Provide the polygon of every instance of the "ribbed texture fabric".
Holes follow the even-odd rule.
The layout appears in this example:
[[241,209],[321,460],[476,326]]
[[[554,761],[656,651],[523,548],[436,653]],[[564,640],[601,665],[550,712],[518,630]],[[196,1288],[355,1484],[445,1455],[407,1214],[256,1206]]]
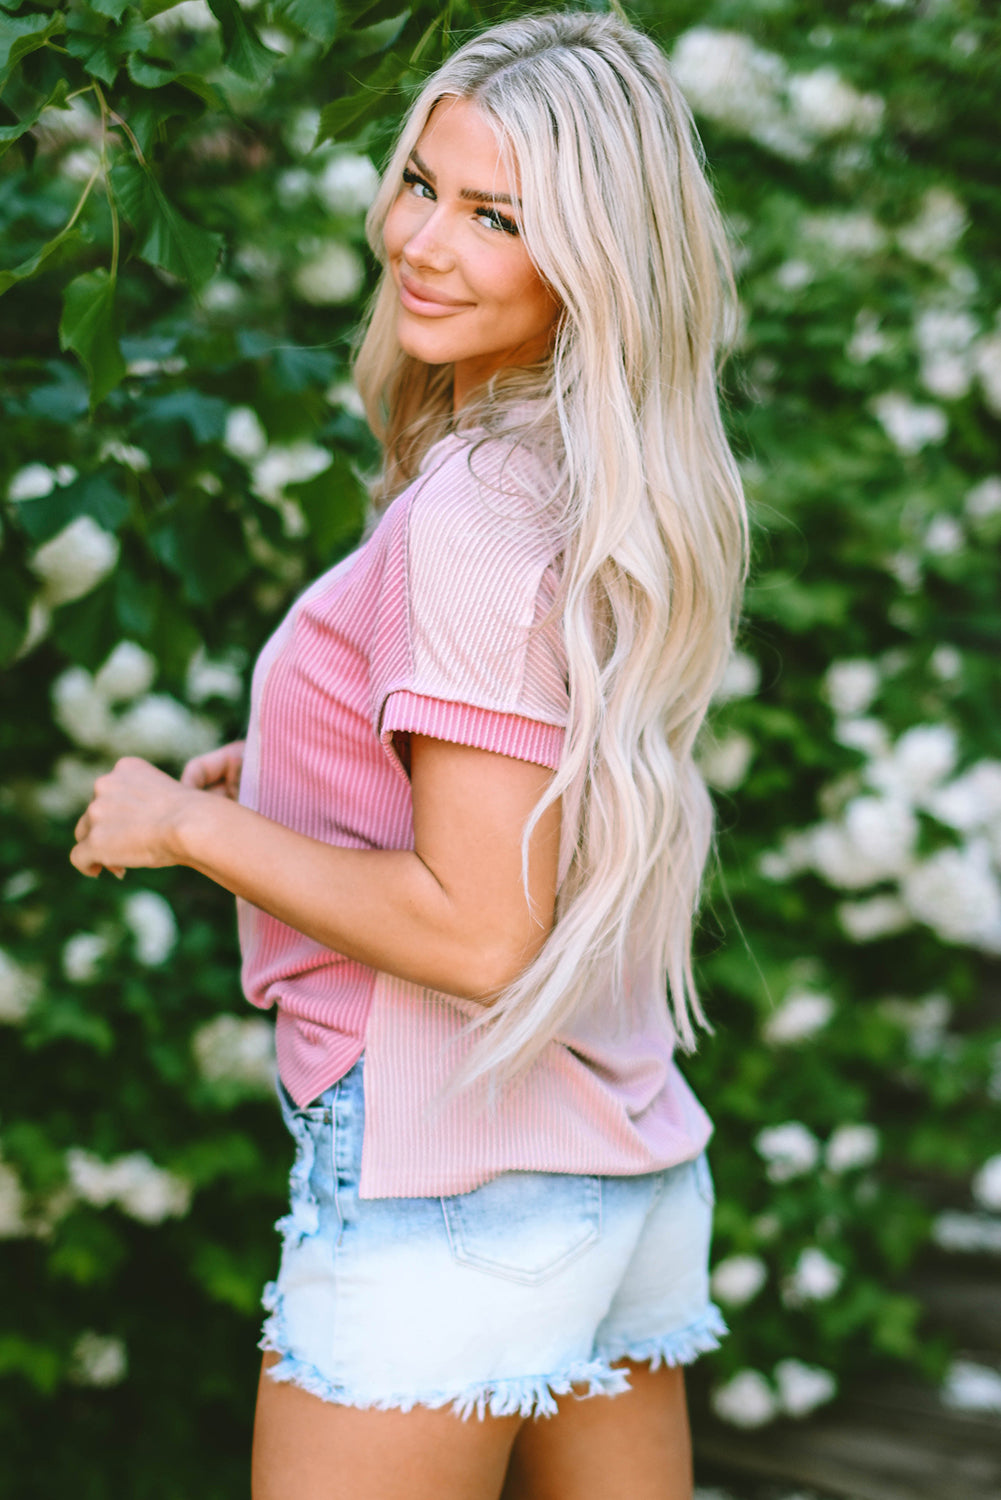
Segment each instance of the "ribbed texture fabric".
[[[429,451],[419,477],[393,502],[368,540],[305,591],[265,647],[255,667],[240,802],[288,827],[343,848],[413,848],[412,800],[406,769],[406,737],[415,732],[554,767],[560,762],[568,710],[565,650],[552,604],[557,590],[557,545],[536,504],[547,475],[527,451],[451,435]],[[464,1192],[505,1169],[617,1173],[652,1171],[699,1154],[713,1127],[672,1061],[673,1037],[663,994],[634,998],[632,1027],[614,1031],[597,998],[588,1028],[551,1044],[520,1086],[486,1110],[471,1096],[440,1102],[451,1068],[469,1041],[461,1033],[475,1006],[378,972],[332,951],[243,901],[238,901],[244,993],[255,1007],[276,1007],[279,1076],[298,1105],[315,1098],[366,1053],[366,1124],[361,1181],[362,1197],[420,1196]]]

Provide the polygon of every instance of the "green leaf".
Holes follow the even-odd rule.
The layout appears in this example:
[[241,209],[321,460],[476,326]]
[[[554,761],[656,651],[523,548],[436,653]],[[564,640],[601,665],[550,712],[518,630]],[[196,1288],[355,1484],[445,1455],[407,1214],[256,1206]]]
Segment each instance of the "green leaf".
[[63,32],[66,27],[65,17],[60,14],[50,17],[37,12],[18,19],[0,12],[0,78],[5,77],[23,57],[45,45],[50,37]]
[[150,543],[157,558],[181,579],[181,593],[191,604],[211,606],[245,579],[253,567],[244,547],[242,530],[236,518],[210,505],[200,509],[176,506],[169,519],[150,534]]
[[16,124],[0,127],[0,156],[36,123],[43,110],[50,107],[60,107],[65,99],[68,89],[67,81],[60,79],[51,94],[37,103],[27,115],[20,118]]
[[288,494],[299,502],[309,524],[310,535],[320,559],[330,559],[346,550],[359,537],[365,518],[365,497],[361,486],[345,460],[336,460],[325,472],[310,480],[288,486]]
[[223,39],[225,65],[240,77],[254,83],[259,83],[270,77],[282,59],[282,55],[272,51],[263,44],[252,26],[246,19],[236,0],[208,0],[210,8],[220,23]]
[[148,422],[161,424],[183,422],[199,444],[217,441],[223,436],[228,410],[228,403],[221,398],[210,396],[197,389],[189,387],[151,398],[144,408],[143,415]]
[[91,407],[95,406],[124,378],[126,367],[117,339],[115,327],[115,285],[105,268],[82,274],[68,285],[64,294],[64,309],[59,328],[60,346],[76,353],[87,369],[91,384]]
[[116,199],[122,211],[136,229],[138,240],[136,252],[141,258],[177,276],[197,289],[213,274],[223,242],[223,237],[191,224],[168,200],[159,184],[148,170],[131,161],[121,161],[112,171],[112,184]]
[[117,531],[129,513],[130,501],[109,479],[109,471],[98,470],[52,491],[48,496],[18,502],[15,511],[21,526],[34,543],[40,544],[56,534],[72,521],[82,515],[88,515],[106,530]]
[[0,665],[7,665],[15,658],[24,640],[34,588],[20,569],[15,570],[8,562],[4,569],[0,591]]
[[338,140],[354,132],[369,119],[385,112],[385,95],[396,87],[409,66],[409,59],[403,54],[391,52],[382,55],[364,82],[361,89],[346,97],[326,105],[322,110],[314,148],[327,140]]
[[68,229],[61,232],[43,246],[33,255],[16,266],[0,272],[0,296],[16,283],[32,276],[49,257],[62,246],[81,240],[82,236],[77,229]]
[[88,0],[91,9],[97,13],[115,21],[119,20],[124,12],[132,2],[132,0]]
[[282,17],[305,35],[326,46],[330,44],[337,35],[340,19],[338,6],[330,0],[276,0],[272,7],[275,17]]

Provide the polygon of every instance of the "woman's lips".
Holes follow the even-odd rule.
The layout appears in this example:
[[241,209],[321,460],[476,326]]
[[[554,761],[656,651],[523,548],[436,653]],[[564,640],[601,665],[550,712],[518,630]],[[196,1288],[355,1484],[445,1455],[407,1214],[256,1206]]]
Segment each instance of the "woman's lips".
[[446,316],[467,308],[473,304],[451,300],[444,300],[440,294],[429,295],[425,289],[401,276],[399,289],[400,299],[403,306],[409,310],[423,316]]

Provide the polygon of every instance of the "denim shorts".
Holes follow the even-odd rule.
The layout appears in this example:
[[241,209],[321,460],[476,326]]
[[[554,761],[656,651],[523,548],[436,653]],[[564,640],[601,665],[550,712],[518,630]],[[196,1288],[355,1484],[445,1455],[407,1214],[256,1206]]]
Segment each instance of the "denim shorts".
[[451,1406],[460,1415],[552,1415],[558,1395],[615,1394],[628,1388],[628,1374],[616,1361],[683,1364],[718,1346],[727,1326],[709,1296],[708,1267],[714,1195],[706,1153],[663,1171],[635,1176],[601,1177],[554,1173],[506,1172],[471,1192],[450,1197],[360,1199],[358,1191],[364,1111],[363,1060],[312,1104],[297,1109],[282,1089],[282,1111],[295,1141],[290,1211],[276,1226],[284,1237],[279,1274],[264,1290],[265,1323],[260,1347],[282,1355],[269,1374],[337,1404],[400,1409]]

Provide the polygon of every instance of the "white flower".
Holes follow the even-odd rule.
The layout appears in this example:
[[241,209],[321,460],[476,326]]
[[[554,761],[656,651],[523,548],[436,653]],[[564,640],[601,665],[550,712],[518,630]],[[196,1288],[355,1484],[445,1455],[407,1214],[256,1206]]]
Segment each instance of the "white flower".
[[361,420],[365,420],[365,408],[357,388],[351,380],[339,380],[332,383],[325,392],[325,398],[332,405],[340,407],[350,415]]
[[887,230],[870,214],[860,210],[842,213],[828,212],[804,216],[801,227],[806,239],[817,243],[818,247],[836,256],[855,255],[863,256],[877,253],[885,247],[888,239]]
[[65,670],[54,682],[52,688],[53,715],[57,723],[72,740],[87,748],[97,748],[103,744],[111,730],[112,721],[107,702],[103,695],[97,692],[90,674],[84,668],[75,667]]
[[276,179],[275,184],[278,199],[284,208],[293,208],[303,203],[310,194],[313,187],[313,177],[307,169],[300,167],[294,167],[281,172]]
[[365,269],[361,258],[351,246],[337,241],[328,241],[300,266],[293,277],[293,286],[303,300],[316,305],[340,304],[350,302],[360,291],[364,281]]
[[70,981],[83,984],[92,982],[99,976],[102,962],[108,951],[107,941],[97,933],[89,932],[80,932],[71,937],[64,946],[62,954],[62,964],[63,972]]
[[972,1187],[973,1195],[982,1208],[994,1211],[1001,1211],[1001,1153],[988,1159],[980,1168],[973,1180]]
[[780,1361],[775,1365],[773,1373],[778,1388],[779,1402],[784,1413],[793,1417],[801,1418],[832,1399],[837,1394],[837,1382],[832,1373],[822,1368],[808,1365],[791,1357]]
[[834,728],[834,737],[839,743],[854,749],[871,758],[884,756],[889,752],[890,746],[889,734],[885,726],[879,721],[870,717],[852,717],[837,721]]
[[190,659],[186,675],[185,686],[186,695],[193,703],[201,703],[210,698],[220,698],[229,702],[239,700],[243,690],[243,678],[236,661],[210,660],[200,646]]
[[710,118],[717,119],[735,129],[751,132],[779,118],[778,94],[785,82],[786,70],[781,57],[756,47],[747,36],[739,32],[698,26],[685,31],[676,41],[671,58],[673,76],[694,110]]
[[31,1232],[26,1220],[24,1196],[20,1180],[14,1168],[0,1160],[0,1239],[9,1239],[23,1237]]
[[227,415],[223,445],[232,455],[248,463],[259,459],[264,453],[267,447],[267,436],[255,411],[250,406],[239,406],[230,409]]
[[866,900],[840,903],[837,909],[837,917],[846,934],[855,942],[865,942],[896,933],[911,925],[910,913],[901,901],[891,896],[876,896]]
[[990,1367],[962,1359],[951,1362],[942,1389],[942,1400],[944,1405],[962,1411],[990,1412],[1001,1414],[1001,1373]]
[[826,672],[823,681],[824,690],[835,712],[840,715],[856,715],[864,713],[879,690],[881,677],[877,664],[867,659],[855,658],[833,662]]
[[777,283],[784,291],[793,292],[801,289],[812,282],[815,278],[814,268],[806,261],[800,258],[794,258],[783,262],[778,266],[775,272],[775,279]]
[[151,15],[148,22],[155,30],[166,31],[174,30],[207,31],[215,29],[218,23],[206,0],[180,0],[180,3]]
[[902,454],[915,454],[927,445],[943,441],[948,431],[948,419],[939,406],[917,404],[900,392],[889,391],[875,398],[871,403],[874,412],[890,440]]
[[122,641],[114,649],[94,677],[93,685],[96,692],[110,703],[132,699],[148,691],[157,674],[157,663],[154,657],[134,642]]
[[[88,1330],[80,1335],[74,1346],[69,1374],[73,1383],[83,1386],[105,1388],[119,1384],[125,1377],[128,1365],[126,1348],[122,1340]],[[197,3],[197,0],[185,0],[185,3]],[[183,9],[184,3],[177,8]]]
[[0,891],[0,899],[9,902],[14,902],[31,893],[37,889],[40,883],[40,877],[36,871],[29,869],[23,869],[12,874],[5,880]]
[[792,1044],[803,1041],[813,1036],[827,1024],[834,1012],[834,1002],[829,996],[803,990],[791,992],[776,1011],[768,1019],[762,1028],[765,1041],[775,1045]]
[[288,445],[272,445],[253,466],[252,481],[254,492],[271,503],[279,503],[285,485],[307,480],[326,470],[333,461],[332,452],[318,445],[302,441]]
[[932,393],[946,399],[955,399],[967,393],[973,374],[971,351],[978,329],[977,321],[964,309],[943,305],[932,305],[922,310],[915,324],[915,337],[921,357],[922,382]]
[[969,389],[972,379],[971,361],[964,356],[953,353],[933,353],[922,359],[920,369],[921,383],[930,394],[942,400],[957,400],[964,396]]
[[54,766],[54,780],[39,786],[33,792],[32,799],[35,805],[48,816],[55,818],[68,816],[82,811],[92,799],[94,781],[107,767],[99,766],[72,756],[61,756]]
[[879,1133],[872,1125],[861,1123],[840,1125],[832,1133],[826,1145],[824,1158],[826,1166],[837,1173],[870,1165],[878,1155],[880,1142]]
[[951,772],[958,756],[958,741],[955,731],[946,723],[913,725],[897,741],[890,756],[875,759],[866,769],[866,779],[874,786],[894,798],[922,803]]
[[237,282],[218,273],[201,289],[200,298],[203,307],[210,311],[227,312],[239,307],[244,299],[243,290]]
[[754,754],[754,744],[745,734],[731,733],[721,740],[710,742],[700,753],[700,767],[708,783],[716,789],[725,791],[735,789],[744,779]]
[[778,1125],[764,1128],[756,1137],[755,1148],[766,1163],[767,1175],[772,1182],[783,1182],[805,1174],[816,1166],[820,1152],[819,1142],[810,1130],[799,1121],[791,1121]]
[[967,227],[968,219],[964,207],[950,190],[942,187],[933,187],[926,192],[917,216],[909,225],[897,231],[897,243],[915,259],[933,264],[950,252],[958,242]]
[[123,918],[134,939],[136,955],[141,964],[152,967],[161,965],[171,953],[177,941],[177,924],[171,907],[164,897],[153,891],[137,889],[125,900],[122,910]]
[[934,790],[927,799],[925,806],[938,821],[962,832],[969,832],[985,826],[1001,818],[1001,762],[993,760],[982,760],[951,782]]
[[95,1155],[81,1148],[72,1148],[67,1152],[66,1163],[71,1184],[79,1198],[99,1208],[114,1203],[130,1216],[144,1223],[155,1224],[166,1218],[183,1216],[188,1211],[192,1189],[185,1179],[157,1167],[145,1153],[135,1152],[105,1162]]
[[896,998],[888,998],[880,1003],[880,1012],[888,1019],[901,1026],[907,1034],[909,1050],[912,1056],[919,1058],[929,1057],[942,1049],[944,1034],[951,1016],[951,1003],[944,994],[930,994],[917,1001],[907,1001]]
[[193,1036],[192,1045],[197,1064],[202,1077],[211,1082],[219,1081],[236,1082],[270,1093],[274,1085],[275,1059],[273,1024],[262,1018],[242,1018],[228,1014],[219,1016],[199,1027]]
[[0,948],[0,1024],[17,1024],[25,1018],[38,997],[42,986],[38,978],[19,964]]
[[878,316],[869,309],[861,309],[856,316],[851,335],[845,351],[848,358],[857,363],[863,364],[886,351],[889,346],[889,341],[881,329]]
[[778,1403],[770,1385],[763,1374],[753,1369],[745,1369],[740,1371],[725,1384],[714,1389],[709,1401],[716,1416],[731,1425],[747,1429],[760,1427],[772,1421],[778,1413]]
[[32,569],[44,583],[43,600],[47,605],[59,605],[82,597],[92,590],[116,565],[119,553],[119,544],[116,538],[102,528],[89,516],[83,515],[71,522],[55,536],[38,548],[31,560]]
[[284,130],[285,141],[294,155],[304,156],[312,151],[319,125],[320,118],[319,111],[314,108],[305,108],[292,115]]
[[1001,415],[1001,330],[978,341],[973,352],[973,363],[981,383],[985,402],[991,412],[996,415]]
[[907,874],[901,885],[901,895],[913,917],[929,926],[943,941],[976,946],[988,952],[1001,953],[1001,887],[991,865],[989,848],[983,841],[975,840],[960,848],[946,848],[936,851]]
[[145,450],[137,446],[127,444],[115,438],[108,438],[103,441],[98,455],[101,460],[111,459],[134,472],[144,472],[150,469],[151,463],[149,455]]
[[929,660],[929,665],[934,675],[944,682],[954,682],[962,675],[963,667],[963,658],[961,652],[956,648],[946,643],[935,648]]
[[925,551],[934,556],[943,556],[952,555],[962,550],[965,543],[963,528],[953,516],[946,514],[940,514],[932,518],[924,534],[923,545]]
[[102,736],[104,745],[116,756],[134,755],[153,760],[159,759],[185,761],[214,748],[217,741],[217,733],[211,722],[194,714],[170,695],[152,694],[137,700]]
[[782,1298],[786,1305],[795,1307],[811,1301],[826,1301],[837,1292],[844,1275],[843,1269],[818,1247],[808,1247],[800,1253],[791,1275],[783,1283]]
[[332,213],[348,215],[364,212],[371,203],[379,186],[379,174],[368,157],[352,153],[340,152],[329,160],[315,184],[315,193]]
[[849,131],[860,134],[873,134],[880,126],[884,109],[883,100],[876,95],[860,93],[842,79],[836,69],[830,66],[824,66],[805,74],[795,74],[789,79],[788,90],[790,103],[795,122],[809,134],[824,137]]
[[16,471],[9,482],[7,493],[8,501],[17,502],[46,497],[57,485],[56,471],[43,463],[33,462]]
[[937,1216],[932,1226],[931,1236],[934,1243],[944,1250],[975,1253],[986,1252],[1001,1255],[1001,1220],[982,1214],[966,1214],[956,1211],[946,1211]]
[[844,809],[842,824],[822,823],[815,826],[810,833],[811,859],[814,867],[830,885],[847,889],[859,889],[887,878],[898,876],[908,868],[917,837],[917,820],[908,806],[901,801],[887,797],[860,796],[852,799]]
[[967,516],[975,520],[984,520],[1001,513],[1001,476],[989,476],[970,489],[965,496],[964,507]]
[[731,1306],[742,1306],[755,1297],[767,1280],[767,1267],[759,1257],[746,1254],[735,1254],[719,1262],[711,1274],[711,1287],[713,1296],[719,1301]]
[[756,660],[745,652],[737,650],[733,652],[726,666],[720,683],[713,695],[713,702],[720,703],[756,694],[760,681],[760,668]]

